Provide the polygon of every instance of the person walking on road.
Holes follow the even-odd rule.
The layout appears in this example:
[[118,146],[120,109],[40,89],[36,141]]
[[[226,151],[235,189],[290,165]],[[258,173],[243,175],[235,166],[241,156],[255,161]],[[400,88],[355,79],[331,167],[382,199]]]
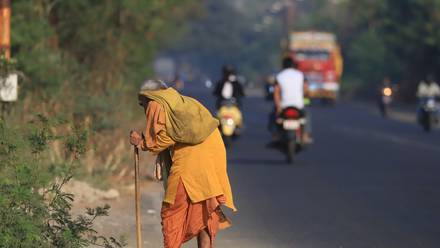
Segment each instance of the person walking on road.
[[226,151],[218,127],[219,123],[202,104],[192,98],[180,95],[176,90],[167,87],[162,81],[148,80],[141,88],[139,95],[139,104],[144,107],[146,118],[146,133],[140,134],[133,130],[130,135],[130,143],[145,151],[149,151],[158,154],[156,165],[156,176],[164,180],[165,194],[161,211],[162,227],[165,248],[179,248],[185,242],[197,236],[198,247],[205,248],[212,247],[218,230],[231,226],[229,219],[225,217],[220,207],[222,204],[236,212],[227,171]]

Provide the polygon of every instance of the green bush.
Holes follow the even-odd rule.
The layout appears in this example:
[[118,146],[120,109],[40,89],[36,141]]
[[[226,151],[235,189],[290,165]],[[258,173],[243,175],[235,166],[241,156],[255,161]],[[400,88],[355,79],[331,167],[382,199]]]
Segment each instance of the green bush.
[[[93,228],[93,223],[96,218],[107,215],[110,208],[108,205],[87,210],[85,214],[74,218],[70,212],[74,199],[74,195],[63,192],[62,188],[70,179],[73,172],[80,164],[80,157],[86,150],[86,145],[88,134],[78,129],[67,128],[67,124],[63,121],[49,119],[40,115],[25,127],[20,129],[9,127],[5,121],[0,121],[0,172],[2,176],[0,180],[0,247],[88,247],[92,245],[104,247],[122,247],[126,244],[114,238],[107,238],[99,235]],[[60,162],[49,162],[48,151],[55,141],[61,141],[64,145],[64,159]],[[65,130],[65,134],[55,135],[53,130]]]

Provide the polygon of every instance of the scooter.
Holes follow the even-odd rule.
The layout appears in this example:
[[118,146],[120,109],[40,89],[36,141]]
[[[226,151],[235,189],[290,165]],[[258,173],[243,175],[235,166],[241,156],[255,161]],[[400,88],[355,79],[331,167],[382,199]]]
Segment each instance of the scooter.
[[304,125],[306,124],[306,119],[304,115],[304,112],[297,108],[293,107],[286,107],[282,112],[279,119],[277,121],[281,127],[281,141],[282,141],[287,162],[289,163],[293,163],[296,155],[305,148],[305,144],[303,140]]
[[391,87],[387,86],[388,87],[384,87],[381,92],[381,96],[379,104],[379,108],[382,116],[385,118],[387,117],[389,112],[389,108],[393,100],[393,90]]
[[439,109],[437,105],[436,101],[434,97],[429,97],[431,98],[424,99],[422,103],[420,111],[419,122],[423,128],[426,132],[430,132],[432,129],[439,121],[438,117]]
[[222,102],[221,106],[217,113],[217,117],[220,122],[220,129],[226,149],[230,147],[233,139],[237,138],[241,134],[242,124],[243,120],[241,111],[238,107],[235,99],[230,99]]

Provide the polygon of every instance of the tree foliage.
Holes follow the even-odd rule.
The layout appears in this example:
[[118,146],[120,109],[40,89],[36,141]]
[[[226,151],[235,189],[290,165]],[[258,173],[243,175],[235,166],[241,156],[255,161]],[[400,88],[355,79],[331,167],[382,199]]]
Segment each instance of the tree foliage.
[[[78,130],[68,131],[61,135],[52,133],[53,128],[60,125],[65,125],[64,121],[47,118],[39,114],[35,119],[25,127],[17,129],[9,127],[6,122],[0,120],[0,172],[2,176],[0,180],[0,247],[87,247],[94,245],[105,247],[122,247],[125,243],[113,238],[107,238],[99,235],[93,228],[93,223],[96,218],[108,215],[109,206],[99,207],[87,210],[86,214],[74,218],[70,212],[74,199],[74,195],[62,191],[63,185],[69,181],[74,169],[78,167],[80,162],[79,158],[86,150],[87,133]],[[49,149],[54,141],[60,141],[64,143],[65,160],[58,163],[50,163],[47,158]]]
[[[107,140],[120,140],[122,136],[121,126],[126,127],[139,116],[134,114],[138,109],[136,98],[138,87],[143,80],[149,77],[154,77],[151,66],[156,55],[178,37],[185,25],[185,20],[200,8],[198,0],[150,0],[146,1],[132,0],[32,0],[13,0],[12,5],[11,34],[12,56],[17,61],[15,68],[20,76],[19,100],[14,106],[14,111],[7,119],[14,119],[19,126],[35,113],[42,113],[46,116],[61,116],[75,124],[80,124],[90,131],[89,143],[108,144]],[[98,165],[108,164],[104,153],[113,152],[108,146],[102,145],[93,150],[93,157],[88,160],[97,162],[87,164],[87,171],[93,173]],[[123,160],[118,157],[116,165],[112,166],[112,170],[119,170]]]
[[[130,0],[13,0],[12,4],[11,37],[13,60],[8,62],[1,56],[0,70],[2,75],[9,72],[12,66],[21,76],[19,101],[13,114],[0,121],[0,234],[0,247],[87,247],[91,245],[106,247],[120,247],[124,243],[112,238],[101,237],[93,228],[93,222],[96,218],[107,215],[110,206],[88,209],[85,214],[75,218],[70,213],[74,196],[62,191],[62,186],[68,181],[75,170],[85,166],[80,159],[91,144],[102,144],[98,138],[109,136],[116,141],[114,129],[133,119],[130,110],[136,104],[135,95],[140,81],[152,75],[150,67],[152,59],[171,39],[175,39],[184,24],[185,18],[198,9],[196,0],[150,0],[146,1]],[[61,144],[62,149],[55,159],[51,157]],[[36,113],[43,113],[35,118],[31,117]],[[55,116],[64,117],[59,120]]]
[[336,32],[341,40],[346,61],[346,79],[353,80],[360,80],[363,86],[361,90],[373,92],[376,84],[380,82],[383,77],[388,76],[401,84],[404,95],[408,100],[414,97],[414,93],[417,83],[430,74],[435,75],[440,79],[440,62],[436,59],[440,54],[440,37],[439,33],[440,23],[440,0],[417,0],[405,1],[383,0],[365,0],[323,1],[313,0],[302,3],[303,10],[308,10],[307,15],[302,16],[300,28],[321,29]]
[[188,24],[187,32],[183,36],[181,41],[177,42],[168,52],[171,56],[175,56],[179,59],[190,63],[204,74],[210,77],[219,77],[222,65],[227,64],[233,65],[243,74],[254,80],[277,69],[279,64],[278,60],[281,52],[280,43],[281,35],[279,22],[270,28],[264,29],[262,24],[263,20],[263,16],[270,1],[265,0],[241,1],[220,1],[211,0],[205,1],[203,14],[202,14]]
[[[83,115],[93,115],[96,99],[104,102],[125,98],[136,89],[140,81],[151,75],[150,64],[156,53],[167,44],[167,40],[176,38],[176,30],[182,29],[184,17],[196,10],[196,0],[169,0],[165,1],[157,0],[146,1],[124,0],[106,0],[98,1],[80,0],[76,1],[58,0],[41,0],[35,1],[17,0],[12,2],[12,45],[13,55],[18,61],[18,69],[27,76],[23,88],[25,92],[49,104],[43,111],[49,111],[59,108],[56,103],[62,100],[71,113],[78,109]],[[71,100],[83,95],[82,102]],[[96,121],[104,118],[96,115]],[[84,105],[91,105],[85,109]]]

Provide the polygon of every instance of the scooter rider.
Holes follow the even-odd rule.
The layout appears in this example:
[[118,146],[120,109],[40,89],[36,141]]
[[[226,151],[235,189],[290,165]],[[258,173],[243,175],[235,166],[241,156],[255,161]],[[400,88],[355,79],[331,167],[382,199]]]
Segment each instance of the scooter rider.
[[234,68],[229,65],[224,65],[222,71],[223,76],[221,80],[217,84],[213,94],[217,97],[216,106],[218,110],[221,106],[221,103],[225,100],[229,100],[233,98],[237,101],[237,106],[241,109],[241,99],[245,96],[244,91],[242,85],[238,81],[236,73]]
[[384,77],[384,78],[381,84],[379,85],[377,95],[377,100],[379,109],[383,117],[387,117],[389,105],[391,104],[393,92],[396,89],[393,86],[389,77]]
[[303,73],[297,69],[298,65],[292,58],[286,57],[283,61],[282,65],[283,69],[276,77],[277,83],[274,90],[274,99],[276,112],[277,116],[281,113],[284,108],[289,107],[295,107],[303,111],[305,115],[307,120],[304,129],[303,139],[304,143],[312,143],[311,132],[311,126],[310,118],[304,110],[304,96],[305,86],[304,81],[305,81]]
[[435,82],[433,75],[429,75],[426,80],[427,81],[421,81],[418,86],[417,93],[417,97],[419,98],[420,102],[417,113],[417,118],[419,123],[421,123],[422,118],[424,110],[423,109],[424,105],[428,102],[429,99],[435,100],[440,97],[440,89],[439,85]]
[[417,97],[423,101],[424,100],[427,98],[433,98],[431,97],[437,98],[435,97],[440,97],[440,88],[439,86],[435,81],[432,75],[428,76],[426,81],[421,81],[418,86],[417,95]]

